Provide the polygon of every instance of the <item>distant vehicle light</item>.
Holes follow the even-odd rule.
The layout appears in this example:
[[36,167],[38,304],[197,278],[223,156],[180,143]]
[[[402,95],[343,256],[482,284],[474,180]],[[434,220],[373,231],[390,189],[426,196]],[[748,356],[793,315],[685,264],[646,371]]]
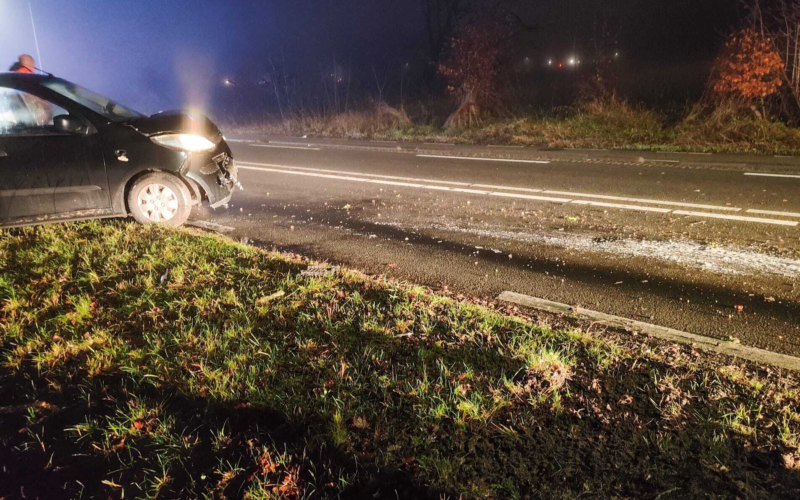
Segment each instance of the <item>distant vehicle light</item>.
[[214,148],[215,144],[200,135],[190,134],[165,134],[152,137],[151,139],[158,144],[171,149],[189,152],[197,152],[210,150]]

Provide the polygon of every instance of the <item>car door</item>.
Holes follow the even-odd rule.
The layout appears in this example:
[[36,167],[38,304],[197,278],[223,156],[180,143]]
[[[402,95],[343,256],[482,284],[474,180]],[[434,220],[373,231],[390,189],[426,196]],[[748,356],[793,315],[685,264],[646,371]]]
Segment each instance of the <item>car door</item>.
[[[89,122],[77,114],[33,94],[12,88],[0,87],[0,224],[28,223],[70,217],[100,215],[111,210],[108,184],[99,137]],[[57,127],[63,117],[70,117],[73,123],[83,123],[87,126],[79,132]]]

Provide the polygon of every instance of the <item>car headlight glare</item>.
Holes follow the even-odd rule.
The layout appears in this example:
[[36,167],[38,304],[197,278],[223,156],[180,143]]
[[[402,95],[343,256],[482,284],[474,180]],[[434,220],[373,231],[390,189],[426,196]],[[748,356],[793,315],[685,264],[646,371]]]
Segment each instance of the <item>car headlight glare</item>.
[[165,134],[152,137],[152,140],[158,144],[173,149],[189,152],[198,152],[212,150],[216,145],[201,135],[189,134]]

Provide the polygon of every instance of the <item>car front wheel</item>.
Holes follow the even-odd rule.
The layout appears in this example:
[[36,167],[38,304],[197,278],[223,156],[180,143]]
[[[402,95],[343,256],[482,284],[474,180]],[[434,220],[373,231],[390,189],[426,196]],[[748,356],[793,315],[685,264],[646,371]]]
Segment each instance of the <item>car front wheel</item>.
[[144,175],[136,180],[130,188],[127,195],[127,201],[129,210],[134,219],[143,224],[150,224],[159,223],[172,226],[179,226],[187,220],[191,211],[191,196],[189,190],[179,179],[172,175],[158,172],[152,172]]

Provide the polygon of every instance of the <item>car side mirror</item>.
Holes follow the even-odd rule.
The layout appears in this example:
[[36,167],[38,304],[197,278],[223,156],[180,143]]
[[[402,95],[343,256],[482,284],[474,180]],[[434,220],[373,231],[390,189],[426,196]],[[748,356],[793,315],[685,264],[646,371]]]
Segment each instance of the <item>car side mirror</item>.
[[88,125],[81,119],[74,116],[65,114],[54,117],[53,123],[56,130],[69,133],[82,134],[86,134],[88,131]]

